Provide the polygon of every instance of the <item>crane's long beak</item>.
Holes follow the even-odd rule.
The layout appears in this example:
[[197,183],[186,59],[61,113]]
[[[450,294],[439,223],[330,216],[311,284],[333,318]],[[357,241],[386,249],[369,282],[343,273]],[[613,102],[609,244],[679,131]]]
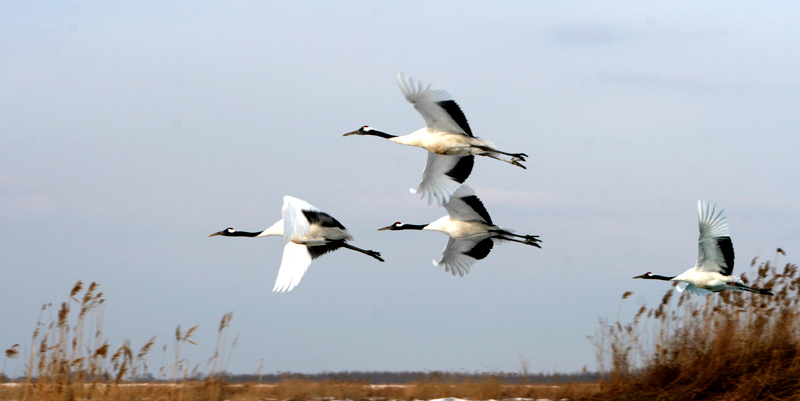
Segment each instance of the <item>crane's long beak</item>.
[[211,237],[221,235],[226,232],[225,231],[225,230],[221,231],[220,231],[212,234],[207,237]]
[[361,132],[360,130],[356,130],[356,131],[349,132],[343,135],[344,136],[357,135],[361,134]]
[[395,225],[391,225],[386,227],[380,228],[379,227],[378,231],[391,230],[394,226]]
[[643,277],[647,274],[643,274],[643,275],[633,277],[633,279],[645,278]]

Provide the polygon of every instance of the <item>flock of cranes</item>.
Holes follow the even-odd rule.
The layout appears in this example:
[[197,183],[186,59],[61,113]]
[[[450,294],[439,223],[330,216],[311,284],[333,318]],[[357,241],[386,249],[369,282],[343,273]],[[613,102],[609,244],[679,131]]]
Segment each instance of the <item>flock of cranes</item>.
[[[418,188],[410,190],[445,208],[447,215],[427,224],[410,224],[397,222],[378,230],[425,230],[442,232],[449,237],[440,261],[433,261],[434,265],[444,267],[447,272],[463,276],[477,260],[485,258],[492,249],[495,241],[514,242],[541,248],[538,235],[518,235],[493,223],[486,209],[472,188],[463,183],[472,172],[475,155],[490,157],[525,169],[526,154],[501,151],[492,142],[474,136],[461,109],[448,93],[406,78],[399,72],[397,79],[404,96],[423,117],[426,126],[408,135],[398,136],[386,133],[366,125],[343,136],[364,135],[381,137],[400,144],[419,147],[428,150],[427,161]],[[313,260],[327,253],[343,248],[359,252],[384,262],[379,252],[359,248],[348,243],[353,238],[338,220],[305,201],[285,195],[281,219],[265,230],[258,232],[246,232],[228,228],[208,236],[248,237],[281,236],[284,241],[284,250],[273,292],[289,291],[297,285]],[[746,286],[739,276],[733,275],[734,252],[724,211],[701,199],[698,203],[700,237],[698,241],[698,258],[695,266],[679,275],[670,277],[646,273],[635,278],[678,282],[677,290],[709,295],[723,290],[746,291],[772,296],[770,289],[759,289]]]

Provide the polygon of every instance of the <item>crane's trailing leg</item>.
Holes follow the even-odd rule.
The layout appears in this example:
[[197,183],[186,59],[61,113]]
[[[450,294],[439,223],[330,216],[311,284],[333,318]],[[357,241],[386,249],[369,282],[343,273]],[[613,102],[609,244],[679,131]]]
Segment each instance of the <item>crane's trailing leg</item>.
[[370,250],[366,250],[356,247],[345,242],[341,245],[345,248],[360,252],[370,256],[384,263],[384,259],[382,259],[380,253],[375,251]]
[[508,156],[512,157],[512,160],[522,161],[526,161],[527,154],[523,153],[510,153],[486,146],[480,145],[470,145],[473,147],[477,148],[486,152],[497,153]]
[[521,243],[524,244],[534,246],[541,249],[541,245],[537,244],[541,242],[538,235],[518,235],[505,230],[492,230],[491,232],[495,234],[492,238]]
[[525,240],[521,240],[514,238],[502,235],[497,235],[490,237],[496,239],[497,239],[514,242],[533,246],[541,249],[541,247],[536,241]]
[[490,148],[483,147],[479,146],[474,146],[483,150],[487,150],[488,153],[484,153],[479,155],[490,157],[522,168],[527,169],[525,166],[520,163],[526,161],[524,158],[525,154],[518,154],[524,157],[513,157],[509,159],[504,158],[499,155],[502,154],[508,155],[508,153],[498,152]]
[[517,159],[513,159],[509,160],[499,159],[505,161],[506,161],[513,165],[523,168],[523,169],[527,169],[524,165],[520,164],[519,161],[523,161],[525,160]]
[[524,159],[514,158],[510,159],[506,159],[502,157],[495,153],[485,153],[487,154],[482,154],[482,156],[486,156],[505,162],[520,167],[524,169],[528,169],[525,166],[520,163],[520,161],[525,161]]
[[763,295],[775,295],[771,292],[771,288],[769,289],[759,289],[750,287],[739,283],[733,282],[727,284],[734,287],[735,287],[744,291],[745,291],[762,294]]
[[525,242],[523,243],[536,246],[539,246],[535,244],[541,242],[538,235],[527,235],[523,238],[525,238]]

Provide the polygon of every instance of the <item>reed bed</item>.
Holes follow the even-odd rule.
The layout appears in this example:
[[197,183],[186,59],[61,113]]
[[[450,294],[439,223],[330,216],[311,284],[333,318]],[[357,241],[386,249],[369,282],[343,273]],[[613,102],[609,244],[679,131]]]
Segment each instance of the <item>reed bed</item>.
[[[178,325],[170,346],[163,346],[164,355],[172,354],[173,362],[168,366],[161,367],[155,376],[148,370],[147,356],[151,354],[156,343],[155,336],[137,348],[127,339],[118,346],[112,346],[103,336],[103,314],[104,296],[95,282],[87,286],[78,281],[71,289],[67,301],[57,305],[47,304],[41,308],[28,352],[23,352],[19,343],[6,349],[0,374],[0,400],[70,401],[75,400],[290,400],[421,400],[449,397],[477,400],[521,398],[548,399],[577,398],[596,393],[599,386],[595,383],[578,384],[574,383],[531,384],[527,375],[516,377],[492,374],[460,375],[433,372],[421,373],[418,379],[401,384],[374,384],[366,380],[347,380],[347,372],[335,379],[314,380],[287,373],[274,383],[229,383],[225,368],[237,343],[236,337],[229,345],[227,332],[233,317],[232,313],[225,314],[221,319],[214,351],[206,366],[207,376],[199,373],[200,365],[193,365],[182,356],[183,347],[196,345],[193,338],[199,326],[183,329]],[[5,375],[8,362],[19,358],[25,354],[25,374],[10,381]],[[556,374],[552,379],[560,379]]]
[[[610,378],[602,383],[601,391],[588,399],[626,400],[799,400],[800,393],[800,276],[796,265],[789,263],[777,269],[777,260],[758,263],[754,258],[750,267],[759,266],[752,281],[743,273],[742,278],[749,285],[759,288],[773,288],[774,296],[727,291],[706,296],[700,296],[668,290],[658,306],[642,306],[631,322],[610,324],[602,321],[596,335],[591,337],[596,347],[600,366],[605,367]],[[624,302],[633,293],[627,292],[622,297]]]

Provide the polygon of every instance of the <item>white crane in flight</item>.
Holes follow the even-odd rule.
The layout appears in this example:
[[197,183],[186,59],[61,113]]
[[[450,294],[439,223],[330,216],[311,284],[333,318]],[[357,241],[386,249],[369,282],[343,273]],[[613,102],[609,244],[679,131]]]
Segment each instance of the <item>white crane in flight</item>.
[[485,258],[492,249],[494,241],[511,241],[533,246],[540,248],[538,236],[513,234],[511,230],[499,227],[493,224],[491,219],[483,204],[472,189],[466,185],[461,185],[444,206],[448,214],[429,224],[417,225],[398,222],[378,230],[424,230],[437,231],[447,234],[449,238],[440,261],[433,261],[434,265],[444,266],[446,271],[462,276],[468,273],[471,266],[478,260]]
[[727,220],[722,209],[718,210],[715,204],[700,200],[698,204],[699,232],[697,261],[695,266],[677,276],[670,277],[653,274],[649,272],[632,278],[660,280],[679,282],[677,289],[681,292],[685,290],[698,294],[706,295],[724,290],[745,291],[767,295],[773,295],[770,289],[758,289],[747,286],[738,275],[733,275],[734,259],[734,252]]
[[434,197],[440,205],[448,201],[450,197],[469,176],[474,165],[474,155],[486,156],[503,161],[522,168],[527,168],[519,162],[525,161],[526,153],[510,153],[498,150],[492,142],[474,136],[461,109],[446,91],[425,86],[411,79],[406,80],[402,73],[397,73],[397,79],[401,90],[406,98],[423,117],[426,127],[407,135],[397,136],[380,131],[369,126],[365,126],[343,135],[368,135],[380,137],[401,144],[420,147],[429,151],[427,161],[420,184],[414,192],[428,197],[430,203]]
[[370,250],[365,250],[354,246],[348,243],[352,238],[344,226],[336,219],[305,201],[289,196],[284,196],[284,202],[282,210],[282,219],[265,230],[258,232],[250,232],[238,231],[230,228],[214,233],[208,236],[249,237],[283,236],[285,245],[280,267],[273,291],[279,292],[289,291],[297,285],[306,271],[312,260],[340,248],[345,248],[363,253],[383,262],[380,253]]

